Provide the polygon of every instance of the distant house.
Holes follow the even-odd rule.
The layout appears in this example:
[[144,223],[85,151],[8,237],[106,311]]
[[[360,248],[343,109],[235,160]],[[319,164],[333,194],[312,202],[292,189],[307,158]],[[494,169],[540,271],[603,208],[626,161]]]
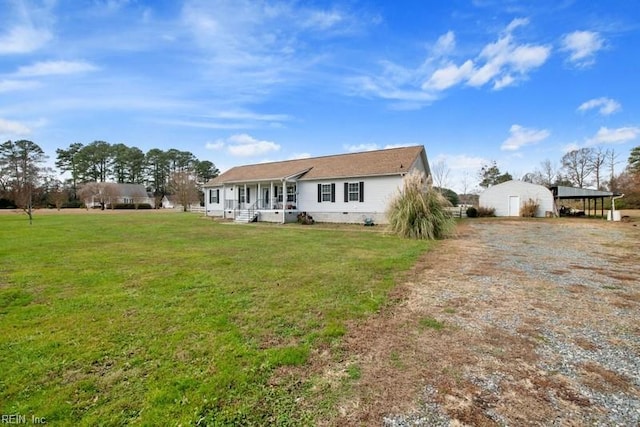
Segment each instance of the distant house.
[[360,223],[369,218],[377,223],[386,223],[385,211],[392,196],[401,188],[403,176],[414,170],[430,174],[426,153],[423,145],[399,148],[248,165],[235,167],[204,184],[205,198],[205,211],[208,216],[228,218],[244,221],[295,222],[299,213],[305,212],[319,222]]
[[149,195],[143,185],[137,184],[125,184],[119,183],[95,182],[85,184],[84,191],[82,191],[85,205],[89,208],[99,207],[110,208],[116,205],[122,204],[135,205],[148,204],[153,207],[155,202],[153,196]]
[[161,207],[165,209],[173,209],[178,207],[181,206],[178,202],[176,197],[174,196],[169,196],[165,195],[161,200]]
[[530,200],[534,201],[539,205],[535,215],[537,217],[545,217],[549,211],[554,215],[557,214],[554,202],[554,197],[551,191],[544,186],[515,180],[513,180],[498,184],[490,187],[480,194],[479,203],[481,207],[491,208],[495,209],[495,216],[520,216],[520,211],[523,205]]

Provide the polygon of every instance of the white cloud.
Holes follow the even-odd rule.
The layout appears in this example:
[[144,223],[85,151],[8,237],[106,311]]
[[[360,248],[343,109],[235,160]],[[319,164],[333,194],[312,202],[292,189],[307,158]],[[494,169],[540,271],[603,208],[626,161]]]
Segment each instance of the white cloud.
[[470,169],[476,171],[480,169],[480,168],[489,161],[481,157],[469,156],[465,154],[453,155],[444,154],[440,154],[430,163],[434,164],[442,161],[452,170],[468,170]]
[[578,107],[578,111],[587,111],[593,109],[598,109],[599,113],[606,116],[621,110],[621,105],[617,101],[604,97],[592,99],[583,103]]
[[27,126],[19,122],[7,120],[0,118],[0,135],[12,135],[21,136],[26,135],[31,133],[31,129]]
[[5,54],[21,54],[33,52],[44,46],[52,37],[51,33],[46,29],[37,29],[29,25],[22,25],[10,28],[5,34],[0,34],[0,55]]
[[330,8],[311,5],[306,2],[261,2],[250,0],[185,0],[179,17],[182,30],[195,41],[189,45],[197,50],[198,62],[204,66],[203,72],[210,84],[236,98],[253,100],[265,96],[273,87],[286,85],[293,86],[307,81],[302,78],[320,62],[326,61],[331,54],[322,49],[315,49],[315,44],[334,37],[358,32],[362,28],[372,23],[371,17],[355,15],[342,5]]
[[596,134],[591,138],[587,139],[586,143],[588,146],[600,144],[622,144],[636,139],[640,134],[640,127],[622,127],[614,129],[610,129],[606,127],[601,127]]
[[505,140],[501,146],[501,150],[511,151],[515,151],[523,147],[523,146],[537,143],[547,138],[551,133],[547,130],[540,130],[528,128],[515,124],[510,127],[510,137]]
[[521,26],[525,26],[529,24],[529,19],[527,18],[514,18],[509,24],[506,28],[504,32],[509,33]]
[[20,67],[16,74],[20,76],[37,76],[60,75],[74,74],[88,72],[97,70],[97,67],[85,61],[45,61],[43,62],[38,62],[32,65]]
[[223,149],[225,145],[224,141],[220,140],[217,140],[213,142],[208,142],[205,144],[205,148],[211,150],[218,151]]
[[344,145],[343,148],[348,152],[359,152],[370,151],[379,150],[380,148],[377,144],[373,143],[364,143],[360,144]]
[[308,13],[308,16],[304,23],[305,26],[319,30],[326,30],[334,27],[343,21],[345,18],[342,13],[336,10],[325,11],[323,10],[313,10]]
[[564,36],[561,41],[561,50],[569,52],[569,61],[580,67],[589,66],[595,62],[594,55],[604,47],[604,41],[598,32],[586,31],[575,31]]
[[388,144],[381,146],[375,143],[363,143],[361,144],[344,145],[343,148],[348,152],[357,152],[372,151],[384,149],[389,149],[405,147],[419,145],[415,143],[408,143]]
[[504,34],[495,42],[487,44],[482,50],[475,62],[483,65],[473,70],[468,79],[467,84],[477,88],[493,81],[493,88],[497,90],[516,83],[527,76],[529,72],[543,65],[550,56],[551,48],[545,45],[517,44],[512,34],[513,30],[528,23],[528,19],[514,19],[507,27]]
[[486,44],[476,56],[459,62],[454,62],[447,56],[455,54],[456,41],[455,34],[451,31],[440,36],[423,62],[417,67],[412,69],[386,61],[382,62],[383,70],[379,76],[368,76],[350,80],[360,88],[359,94],[376,96],[380,98],[403,102],[399,107],[404,109],[419,108],[438,99],[443,91],[462,84],[475,87],[480,87],[490,84],[495,91],[526,80],[531,72],[545,63],[551,55],[551,47],[546,45],[520,43],[514,38],[513,31],[529,22],[528,18],[518,18],[511,21],[495,42]]
[[439,37],[434,46],[434,54],[439,55],[445,54],[454,51],[456,44],[455,34],[453,31],[449,31],[443,35]]
[[206,144],[206,148],[213,150],[221,150],[225,148],[228,153],[234,156],[243,157],[250,157],[262,155],[280,150],[280,145],[270,141],[263,140],[259,140],[247,134],[236,134],[224,139],[220,139]]
[[436,70],[431,76],[428,81],[421,86],[425,90],[432,90],[441,91],[455,85],[468,78],[471,74],[474,68],[473,61],[468,60],[459,67],[453,64],[451,64],[443,68]]
[[211,114],[210,116],[218,119],[239,120],[264,121],[273,122],[278,122],[287,121],[291,120],[291,116],[284,114],[268,114],[258,113],[250,111],[244,110],[230,110],[228,111],[222,111]]
[[305,159],[310,158],[313,156],[309,153],[293,153],[288,159],[288,160]]
[[36,88],[40,86],[39,82],[23,80],[2,80],[0,83],[0,93],[15,91],[23,90],[27,90]]

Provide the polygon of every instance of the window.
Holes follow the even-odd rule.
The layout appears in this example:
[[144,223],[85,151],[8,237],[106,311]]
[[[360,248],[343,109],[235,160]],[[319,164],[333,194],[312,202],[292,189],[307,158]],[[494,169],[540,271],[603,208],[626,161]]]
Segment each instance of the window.
[[209,191],[209,203],[212,204],[218,204],[219,202],[219,189],[212,189],[210,190]]
[[327,202],[335,202],[335,184],[318,184],[318,203]]
[[330,202],[331,200],[331,185],[329,184],[322,184],[321,193],[321,201],[324,202]]
[[344,203],[351,202],[364,202],[364,182],[360,182],[350,183],[344,183]]
[[296,186],[294,185],[292,186],[288,186],[287,189],[287,202],[296,202]]
[[348,201],[359,201],[359,183],[348,183]]
[[243,187],[238,187],[238,199],[240,203],[245,203],[245,188]]

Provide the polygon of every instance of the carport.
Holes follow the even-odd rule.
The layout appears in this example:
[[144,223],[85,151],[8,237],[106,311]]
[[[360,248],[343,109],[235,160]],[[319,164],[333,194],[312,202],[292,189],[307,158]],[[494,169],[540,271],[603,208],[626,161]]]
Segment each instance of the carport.
[[556,206],[560,206],[562,200],[582,200],[583,210],[588,217],[592,209],[591,204],[593,200],[593,211],[597,213],[598,200],[600,200],[601,217],[605,218],[604,209],[604,199],[613,197],[620,196],[620,193],[598,190],[579,188],[564,186],[554,186],[550,188],[556,202]]

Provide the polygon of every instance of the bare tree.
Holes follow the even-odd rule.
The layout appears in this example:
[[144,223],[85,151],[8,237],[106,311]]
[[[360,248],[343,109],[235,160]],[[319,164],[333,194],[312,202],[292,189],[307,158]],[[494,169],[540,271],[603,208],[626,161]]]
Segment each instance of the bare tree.
[[199,203],[199,194],[197,186],[197,180],[194,174],[187,171],[177,171],[170,174],[170,190],[177,197],[178,201],[183,207],[183,211],[187,211],[189,206],[194,203]]
[[465,205],[468,204],[468,194],[470,187],[470,178],[469,173],[466,169],[462,174],[462,178],[460,182],[462,189],[462,194],[460,198],[460,202]]
[[592,151],[591,164],[592,169],[595,176],[596,189],[601,190],[601,180],[602,170],[609,155],[609,150],[603,150],[601,146]]
[[567,177],[572,183],[580,188],[584,188],[588,184],[588,180],[593,171],[593,150],[590,148],[583,148],[567,152],[562,158],[562,165]]
[[610,175],[609,182],[608,186],[610,191],[617,191],[617,185],[616,181],[615,168],[617,164],[619,164],[618,158],[620,153],[616,153],[614,149],[609,149],[607,156],[607,165],[609,169]]
[[541,180],[541,184],[549,187],[556,183],[558,179],[559,171],[556,165],[549,159],[546,159],[540,163],[541,171],[540,169]]
[[450,173],[450,169],[444,160],[440,160],[432,167],[431,171],[433,179],[434,186],[438,188],[440,192],[443,188],[448,188],[448,180]]
[[112,208],[114,207],[117,195],[117,188],[115,184],[102,182],[88,182],[81,186],[78,194],[85,204],[86,207],[89,208],[89,204],[94,205],[98,203],[103,211],[109,204]]

